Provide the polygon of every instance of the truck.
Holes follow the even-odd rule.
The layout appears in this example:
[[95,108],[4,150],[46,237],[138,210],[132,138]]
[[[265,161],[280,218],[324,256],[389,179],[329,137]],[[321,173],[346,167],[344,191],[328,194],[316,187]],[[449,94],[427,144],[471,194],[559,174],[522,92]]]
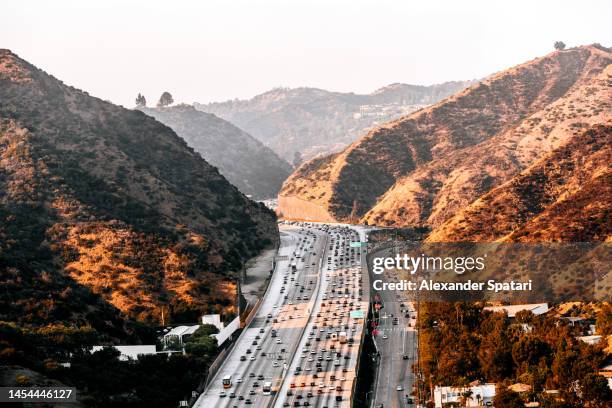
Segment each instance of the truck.
[[339,339],[340,344],[343,344],[347,342],[347,333],[345,331],[341,331],[343,332],[340,332],[338,337]]

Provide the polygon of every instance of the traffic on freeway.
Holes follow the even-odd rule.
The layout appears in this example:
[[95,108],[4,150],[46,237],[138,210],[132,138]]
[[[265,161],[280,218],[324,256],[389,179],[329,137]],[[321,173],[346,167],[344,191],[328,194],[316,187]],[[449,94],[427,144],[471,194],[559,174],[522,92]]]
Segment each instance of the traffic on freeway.
[[195,403],[194,407],[239,407],[252,405],[257,407],[292,406],[340,407],[349,406],[364,318],[368,303],[361,300],[363,294],[360,241],[360,234],[350,227],[321,224],[286,223],[281,225],[281,241],[275,270],[255,318],[243,331],[214,377]]
[[[373,408],[392,408],[415,407],[417,400],[414,394],[415,381],[413,367],[417,361],[418,350],[417,333],[417,303],[414,297],[409,297],[403,293],[382,290],[373,293],[374,304],[381,305],[374,317],[375,332],[374,339],[378,353],[378,371],[373,391]],[[377,277],[387,282],[398,282],[399,278],[396,272],[390,272]],[[391,250],[382,251],[378,255],[388,252],[387,256],[392,254]]]
[[323,277],[317,296],[317,302],[306,328],[306,334],[300,343],[300,353],[293,359],[288,377],[280,391],[279,406],[286,407],[312,406],[317,407],[350,407],[352,401],[351,396],[356,378],[356,368],[359,355],[359,346],[364,328],[364,320],[368,305],[364,298],[364,284],[362,274],[360,235],[355,229],[344,227],[328,228],[329,236],[326,251],[325,264],[322,271]]

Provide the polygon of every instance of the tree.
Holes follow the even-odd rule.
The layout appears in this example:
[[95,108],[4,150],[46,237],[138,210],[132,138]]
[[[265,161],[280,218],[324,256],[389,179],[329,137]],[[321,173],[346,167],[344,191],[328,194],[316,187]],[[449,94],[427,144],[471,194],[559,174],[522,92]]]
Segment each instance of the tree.
[[145,107],[146,105],[146,99],[142,94],[138,93],[138,95],[135,100],[136,106],[139,107]]
[[167,92],[163,92],[157,104],[157,107],[163,107],[171,105],[174,101],[172,96],[169,92],[165,91]]
[[612,402],[612,390],[608,387],[608,383],[606,378],[595,373],[591,373],[580,379],[580,385],[583,400],[588,401],[592,407],[601,408],[609,407]]
[[556,41],[554,44],[554,48],[559,51],[564,50],[566,46],[566,44],[564,42],[560,41]]
[[302,163],[303,159],[301,153],[298,151],[294,152],[293,165],[296,169]]
[[509,389],[502,385],[497,389],[496,394],[493,400],[493,405],[497,408],[524,408],[524,403],[519,394]]

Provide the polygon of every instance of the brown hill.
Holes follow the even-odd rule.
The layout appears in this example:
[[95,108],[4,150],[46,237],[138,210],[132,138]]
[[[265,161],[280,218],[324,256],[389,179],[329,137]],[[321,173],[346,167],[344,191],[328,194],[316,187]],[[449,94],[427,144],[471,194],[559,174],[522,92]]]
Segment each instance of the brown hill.
[[228,122],[214,115],[196,110],[193,106],[184,104],[163,108],[139,108],[146,114],[153,117],[171,128],[201,155],[209,163],[218,168],[221,174],[225,177],[242,192],[257,199],[275,198],[283,183],[290,173],[292,168],[287,162],[279,158],[273,151],[245,132]]
[[595,125],[585,131],[577,132],[569,143],[556,149],[510,181],[490,191],[433,231],[427,239],[432,242],[467,241],[494,241],[498,240],[517,242],[579,242],[610,241],[612,230],[612,171],[609,166],[612,161],[612,120],[606,125]]
[[497,74],[435,105],[377,128],[338,154],[313,161],[302,166],[288,179],[279,195],[280,212],[287,217],[318,219],[324,213],[328,220],[362,220],[373,224],[396,225],[438,225],[483,194],[511,178],[553,149],[566,143],[577,129],[605,121],[611,114],[610,72],[611,52],[600,46],[585,46],[547,55]]
[[197,109],[206,112],[212,113],[240,127],[271,148],[281,157],[288,161],[293,162],[295,152],[299,152],[303,158],[310,159],[319,154],[327,154],[341,150],[372,126],[402,116],[423,106],[432,104],[468,86],[470,81],[455,81],[428,86],[421,86],[395,83],[379,89],[370,94],[343,93],[308,87],[294,88],[277,88],[254,97],[248,100],[235,100],[206,104],[193,104]]
[[231,312],[236,291],[230,273],[240,269],[244,260],[258,253],[261,248],[278,238],[274,215],[264,207],[247,199],[169,128],[141,112],[124,109],[67,86],[7,50],[0,50],[0,287],[0,319],[25,324],[71,323],[90,324],[101,332],[122,335],[124,318],[158,322],[162,309],[173,318],[191,320],[203,311]]

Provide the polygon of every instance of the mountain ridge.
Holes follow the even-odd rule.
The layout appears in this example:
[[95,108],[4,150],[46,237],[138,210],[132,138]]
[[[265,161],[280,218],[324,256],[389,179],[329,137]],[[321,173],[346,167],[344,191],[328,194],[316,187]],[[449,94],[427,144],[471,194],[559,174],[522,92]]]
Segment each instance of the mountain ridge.
[[381,88],[370,94],[343,93],[308,87],[292,88],[276,88],[246,100],[234,100],[205,104],[193,103],[197,109],[214,114],[240,127],[268,146],[288,161],[292,161],[294,154],[298,152],[305,158],[311,158],[319,154],[337,151],[352,142],[356,136],[377,123],[413,111],[447,96],[468,85],[471,81],[454,81],[428,86],[396,84]]
[[234,301],[236,294],[233,272],[241,269],[243,262],[279,238],[274,215],[261,204],[250,201],[169,128],[143,113],[113,105],[63,83],[7,50],[0,50],[0,284],[4,289],[0,298],[0,319],[27,325],[63,324],[90,325],[100,333],[117,338],[134,333],[134,322],[159,323],[163,309],[167,318],[192,322],[201,312],[214,312],[229,315],[235,312]]
[[248,134],[232,124],[212,114],[198,111],[191,105],[181,104],[162,108],[138,108],[143,112],[170,127],[191,146],[202,155],[205,160],[219,169],[220,173],[224,176],[243,193],[257,199],[262,199],[275,197],[284,181],[291,171],[291,166],[285,161],[280,158],[270,149]]
[[588,126],[602,121],[610,115],[609,68],[612,57],[610,50],[594,45],[555,52],[500,72],[442,101],[399,119],[383,124],[362,137],[338,154],[306,163],[294,172],[285,183],[279,195],[279,211],[286,217],[315,219],[322,214],[327,214],[327,221],[361,221],[379,225],[438,225],[476,198],[519,172],[542,155],[570,139],[573,132],[572,126]]

